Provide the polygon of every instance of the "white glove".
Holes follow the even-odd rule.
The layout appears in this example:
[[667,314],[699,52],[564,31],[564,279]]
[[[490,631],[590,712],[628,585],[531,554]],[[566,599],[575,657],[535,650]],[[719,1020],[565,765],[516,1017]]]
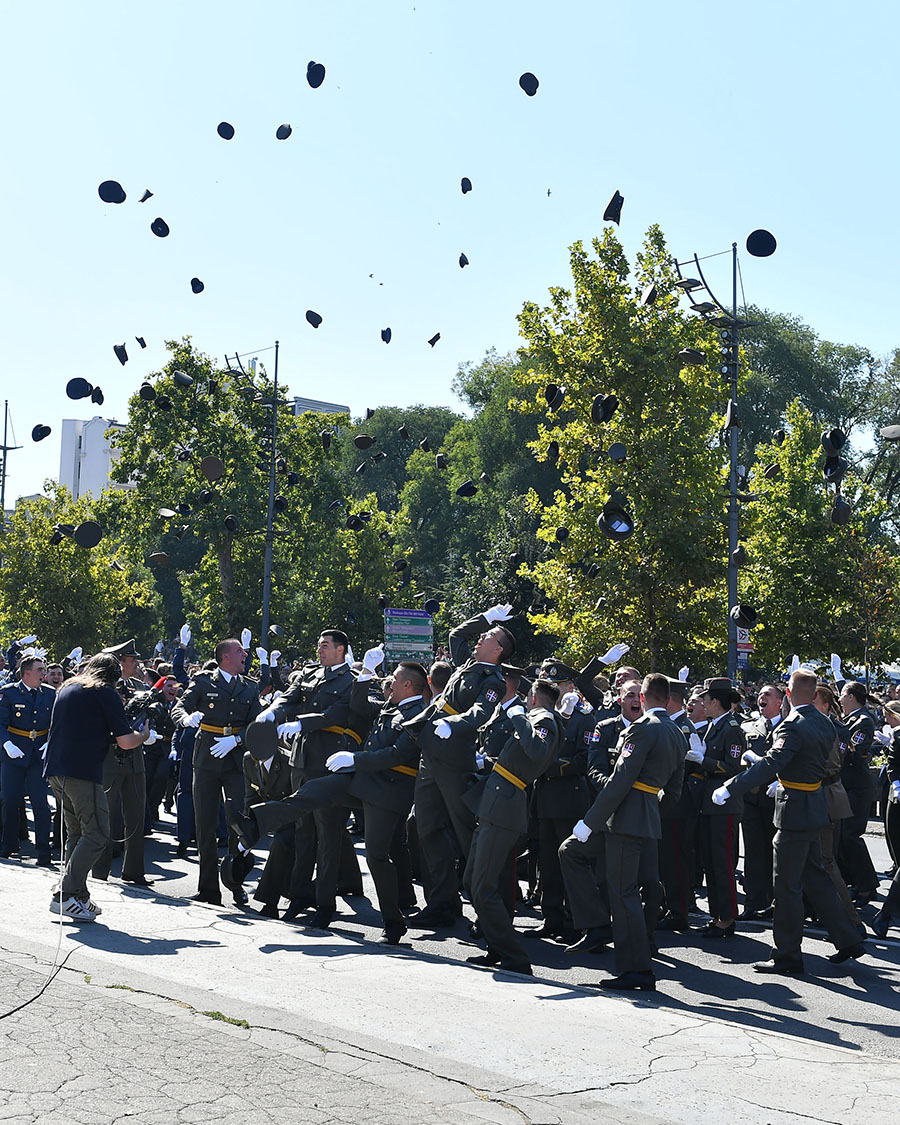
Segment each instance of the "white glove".
[[39,647],[34,650],[34,655],[43,660],[47,657],[47,652],[46,648]]
[[476,752],[476,766],[478,770],[482,770],[484,767],[486,758],[485,754],[480,752]]
[[373,674],[382,663],[384,659],[384,646],[381,644],[366,651],[364,655],[362,663],[364,671]]
[[346,656],[345,658],[347,663],[352,666],[355,662],[355,658],[353,653],[352,646],[348,644],[346,650]]
[[23,758],[25,753],[9,740],[4,743],[4,748],[9,758],[14,760]]
[[780,788],[780,782],[776,779],[767,787],[766,794],[767,797],[774,798],[778,789]]
[[896,802],[900,801],[900,780],[891,783],[890,792],[890,796],[893,801]]
[[604,664],[609,665],[618,662],[626,653],[630,651],[630,645],[621,642],[613,645],[603,656],[597,658]]
[[19,639],[17,643],[21,646],[27,646],[33,644],[37,638],[35,634],[29,634]]
[[276,717],[275,710],[270,708],[263,711],[258,715],[256,721],[261,722],[274,722]]
[[887,733],[883,730],[876,730],[874,733],[874,739],[881,745],[885,747],[890,746],[892,739],[891,734]]
[[839,655],[835,653],[832,653],[830,659],[830,667],[835,680],[842,680],[843,678],[841,659]]
[[761,760],[761,756],[748,748],[741,757],[741,764],[747,766],[753,765]]
[[504,622],[510,619],[511,615],[512,607],[511,603],[499,603],[482,612],[485,619],[490,623]]
[[296,720],[281,723],[278,725],[277,730],[278,735],[283,737],[296,735],[302,732],[302,720]]
[[248,648],[252,639],[252,631],[248,628],[243,628],[241,635],[241,644],[244,649]]
[[269,664],[269,655],[266,649],[257,646],[256,652],[260,665],[264,666]]
[[45,759],[48,747],[48,742],[46,742],[39,748],[38,752],[42,759]]
[[78,663],[81,659],[83,654],[83,650],[81,646],[75,646],[65,659]]
[[452,729],[449,723],[443,719],[438,719],[433,721],[433,725],[435,729],[435,733],[438,738],[445,740],[451,738]]
[[224,758],[230,751],[234,749],[238,741],[236,735],[230,735],[217,738],[210,749],[211,756],[218,759]]
[[679,671],[678,675],[678,679],[682,682],[686,682],[688,678],[690,670],[688,666],[683,666]]
[[705,756],[703,750],[696,749],[692,746],[685,755],[685,760],[694,763],[702,763]]
[[723,806],[730,796],[728,787],[723,785],[714,790],[711,796],[713,803],[718,806]]
[[792,658],[790,669],[790,673],[792,674],[800,669],[800,659],[798,654],[794,654]]
[[278,661],[281,655],[281,650],[275,650],[270,653],[270,667],[275,669],[278,665]]
[[186,622],[181,628],[179,638],[180,644],[185,647],[189,644],[192,635],[190,627]]
[[507,709],[507,714],[510,718],[516,716],[525,714],[525,708],[522,704],[514,703]]
[[170,751],[167,759],[171,762],[177,761],[178,755],[178,750],[174,746]]
[[592,829],[582,820],[579,820],[573,828],[571,833],[581,842],[586,842],[592,833]]
[[567,718],[571,716],[579,700],[579,696],[577,692],[568,692],[563,695],[557,708],[559,714],[563,717]]
[[185,727],[198,728],[203,718],[203,712],[198,710],[185,717],[182,722],[182,726]]
[[156,731],[151,728],[148,733],[144,743],[145,746],[153,745],[156,741],[160,740],[160,735]]
[[355,759],[354,754],[348,751],[339,751],[329,756],[326,762],[326,767],[329,771],[334,772],[346,769],[355,770]]

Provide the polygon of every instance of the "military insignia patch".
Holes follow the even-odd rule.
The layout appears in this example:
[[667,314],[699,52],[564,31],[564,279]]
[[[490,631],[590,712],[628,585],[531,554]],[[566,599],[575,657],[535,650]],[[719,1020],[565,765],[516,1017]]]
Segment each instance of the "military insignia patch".
[[630,756],[634,749],[634,743],[626,742],[621,749],[620,756],[624,758]]
[[499,695],[497,691],[493,689],[489,689],[486,693],[486,700],[492,703],[498,701]]
[[585,731],[583,736],[584,744],[589,745],[593,739],[593,734],[589,731]]
[[742,747],[738,744],[733,744],[730,750],[732,757],[740,758],[743,752]]
[[852,735],[851,740],[851,744],[855,746],[861,744],[865,739],[865,733],[862,731],[858,731]]
[[548,732],[545,728],[537,727],[535,729],[535,735],[543,741],[545,741],[548,735]]

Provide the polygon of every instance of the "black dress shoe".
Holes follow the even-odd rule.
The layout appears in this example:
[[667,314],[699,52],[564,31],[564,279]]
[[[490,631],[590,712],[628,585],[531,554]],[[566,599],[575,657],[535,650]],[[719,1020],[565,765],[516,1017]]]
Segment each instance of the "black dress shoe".
[[307,898],[299,898],[301,899],[290,900],[288,906],[285,910],[282,916],[282,920],[288,921],[292,921],[296,919],[306,910],[314,906],[314,900]]
[[304,925],[309,928],[324,930],[329,929],[334,916],[332,912],[318,909],[308,918],[304,921]]
[[563,931],[561,927],[551,925],[546,922],[538,928],[531,928],[520,931],[522,937],[533,939],[540,939],[547,938],[554,939],[560,937]]
[[435,910],[427,907],[409,920],[412,928],[425,929],[434,929],[451,928],[455,926],[458,915],[448,910]]
[[655,928],[662,931],[686,932],[691,928],[688,919],[672,914],[667,914],[658,921]]
[[851,900],[858,906],[862,906],[867,905],[877,898],[877,891],[872,891],[864,892],[858,890]]
[[738,919],[744,921],[763,921],[772,917],[771,909],[745,909],[738,914]]
[[500,962],[500,958],[489,952],[488,953],[470,956],[465,959],[467,963],[480,966],[491,967],[497,966]]
[[531,964],[527,962],[514,962],[506,960],[501,960],[497,965],[498,970],[532,977],[534,974]]
[[188,844],[180,842],[177,847],[176,853],[178,858],[186,858],[188,850]]
[[398,945],[403,937],[408,931],[408,927],[403,923],[387,923],[384,928],[382,935],[380,939],[380,943],[388,945]]
[[237,906],[245,906],[249,902],[247,893],[241,888],[232,892],[234,904]]
[[266,903],[257,911],[260,916],[278,920],[279,916],[277,904],[273,903]]
[[253,814],[245,815],[239,808],[237,803],[231,799],[226,799],[225,803],[226,819],[230,829],[234,832],[244,847],[249,851],[259,840],[260,834],[257,822]]
[[629,971],[600,982],[599,987],[605,990],[627,991],[632,990],[639,990],[656,991],[656,979],[653,973],[649,971]]
[[565,947],[565,952],[569,954],[576,954],[600,952],[607,948],[611,939],[609,932],[601,927],[593,927],[588,929],[578,941]]
[[761,974],[795,976],[803,975],[804,971],[804,967],[802,963],[796,963],[781,961],[774,961],[771,960],[753,964],[752,968],[756,972]]
[[839,964],[851,959],[857,959],[865,955],[867,951],[864,943],[860,942],[852,946],[839,949],[827,959],[832,963]]
[[191,896],[190,897],[190,901],[201,902],[213,905],[220,906],[222,905],[221,897],[207,895],[199,892]]
[[734,920],[726,927],[722,927],[714,923],[709,927],[701,931],[701,936],[706,940],[718,940],[733,937],[736,933]]
[[123,877],[122,881],[131,885],[139,887],[149,887],[153,885],[153,882],[146,879],[144,876],[134,878],[129,878]]
[[880,938],[885,938],[892,923],[892,916],[884,906],[883,908],[876,913],[870,924],[873,933]]
[[51,869],[55,868],[55,864],[50,856],[42,856],[37,859],[37,866],[42,867],[51,868]]

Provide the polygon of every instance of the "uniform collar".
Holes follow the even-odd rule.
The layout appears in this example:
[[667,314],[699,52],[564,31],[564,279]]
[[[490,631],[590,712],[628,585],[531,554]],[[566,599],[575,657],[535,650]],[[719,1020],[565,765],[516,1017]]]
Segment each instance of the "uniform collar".
[[218,666],[218,673],[229,685],[234,678],[234,675],[226,672],[225,670]]

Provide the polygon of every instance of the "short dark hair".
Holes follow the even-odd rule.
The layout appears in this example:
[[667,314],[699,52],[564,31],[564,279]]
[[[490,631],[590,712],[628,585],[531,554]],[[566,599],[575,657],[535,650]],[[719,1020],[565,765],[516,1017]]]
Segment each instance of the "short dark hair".
[[500,635],[499,642],[501,646],[501,661],[506,663],[514,653],[516,648],[515,638],[508,628],[502,625],[497,625]]
[[548,709],[553,710],[558,702],[560,697],[560,693],[557,685],[548,680],[542,679],[538,679],[534,681],[533,689],[536,697],[549,704]]
[[424,694],[426,688],[428,684],[428,674],[425,668],[420,663],[413,661],[401,661],[397,667],[397,671],[402,671],[403,676],[414,686],[418,694]]
[[36,664],[42,664],[43,662],[42,658],[35,655],[25,657],[19,661],[18,668],[20,672],[24,672],[28,671]]
[[654,701],[664,705],[668,703],[670,692],[669,678],[660,673],[651,673],[644,678],[641,685],[641,691],[645,699]]
[[336,628],[325,628],[320,633],[320,638],[330,638],[335,645],[343,647],[345,654],[349,646],[349,637],[344,631]]
[[448,661],[438,660],[432,663],[429,673],[429,680],[433,691],[439,693],[444,689],[452,674],[453,670],[452,666]]
[[851,681],[844,682],[842,690],[850,693],[861,705],[865,705],[868,697],[868,693],[864,684],[858,681]]
[[243,647],[239,639],[233,637],[224,639],[217,643],[214,653],[216,664],[220,664],[221,659],[231,645],[236,645]]

